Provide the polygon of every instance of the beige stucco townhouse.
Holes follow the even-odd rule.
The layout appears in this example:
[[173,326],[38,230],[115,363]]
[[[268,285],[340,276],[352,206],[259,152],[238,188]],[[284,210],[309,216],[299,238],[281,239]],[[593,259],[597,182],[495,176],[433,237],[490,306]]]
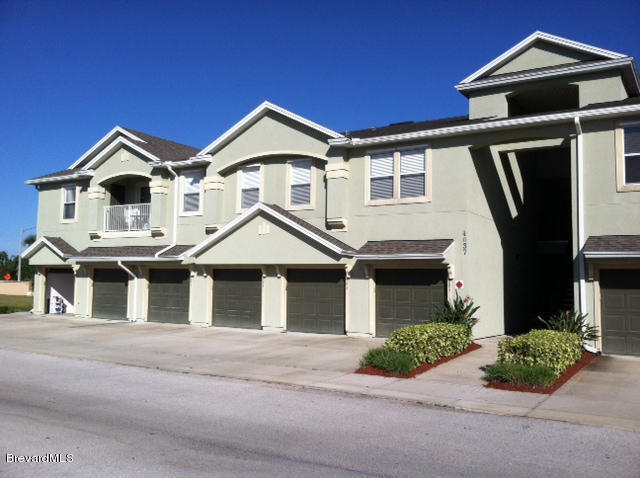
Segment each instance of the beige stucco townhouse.
[[117,126],[65,170],[26,181],[39,190],[38,241],[22,254],[36,266],[34,313],[67,312],[78,316],[366,336],[387,336],[394,328],[429,320],[436,306],[458,294],[471,296],[481,308],[474,334],[479,337],[523,331],[537,325],[537,316],[575,307],[601,328],[602,338],[593,346],[609,353],[640,354],[640,93],[636,62],[628,56],[537,31],[455,86],[469,101],[468,115],[339,133],[266,101],[202,150]]

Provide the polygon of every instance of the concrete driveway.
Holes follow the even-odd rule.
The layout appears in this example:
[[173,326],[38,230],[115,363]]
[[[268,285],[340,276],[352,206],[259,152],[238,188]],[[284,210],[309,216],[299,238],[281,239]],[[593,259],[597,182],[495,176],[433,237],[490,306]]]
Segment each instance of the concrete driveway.
[[185,325],[100,320],[53,316],[37,316],[25,313],[0,316],[0,347],[14,350],[180,372],[303,386],[390,398],[480,412],[541,418],[622,429],[640,432],[640,359],[623,357],[601,357],[574,377],[553,395],[513,392],[485,388],[480,367],[495,362],[497,338],[478,340],[482,348],[438,367],[413,379],[400,379],[354,374],[361,357],[368,349],[382,345],[384,339],[217,328],[201,328]]

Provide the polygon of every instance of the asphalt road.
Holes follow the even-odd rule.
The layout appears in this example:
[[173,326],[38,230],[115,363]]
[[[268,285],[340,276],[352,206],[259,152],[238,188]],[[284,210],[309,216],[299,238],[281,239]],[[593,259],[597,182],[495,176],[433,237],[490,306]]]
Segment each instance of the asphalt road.
[[[200,376],[0,350],[0,477],[199,477],[211,476],[220,477],[406,477],[640,477],[640,434],[540,420],[468,413],[388,400]],[[28,456],[50,454],[73,455],[71,463],[7,463],[7,454]]]

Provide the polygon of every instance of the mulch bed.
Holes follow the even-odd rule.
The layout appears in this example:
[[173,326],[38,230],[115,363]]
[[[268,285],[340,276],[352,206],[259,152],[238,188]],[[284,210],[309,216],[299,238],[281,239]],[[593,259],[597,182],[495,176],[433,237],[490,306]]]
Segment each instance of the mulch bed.
[[563,385],[578,372],[596,359],[598,355],[590,352],[583,352],[581,359],[566,370],[564,374],[557,379],[551,386],[544,388],[525,385],[517,385],[504,382],[493,381],[486,384],[484,387],[512,391],[547,394],[552,394]]
[[397,373],[392,373],[375,367],[370,365],[355,371],[355,373],[388,377],[401,378],[413,378],[418,375],[449,361],[480,348],[481,346],[472,342],[471,345],[460,353],[456,355],[449,356],[431,364],[425,363],[414,369],[406,375],[402,375]]

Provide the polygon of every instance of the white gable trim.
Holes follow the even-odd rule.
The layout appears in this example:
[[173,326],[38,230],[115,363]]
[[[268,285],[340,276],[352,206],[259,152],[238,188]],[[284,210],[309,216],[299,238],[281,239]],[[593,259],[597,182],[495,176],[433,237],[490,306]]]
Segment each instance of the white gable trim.
[[117,147],[125,145],[131,148],[145,157],[154,162],[162,162],[159,158],[136,145],[127,139],[122,137],[118,137],[107,146],[101,152],[85,165],[82,169],[85,170],[89,169],[93,166],[100,163],[105,157],[114,152]]
[[27,259],[33,255],[43,247],[46,246],[62,259],[64,260],[65,258],[63,253],[48,240],[43,236],[22,252],[21,256],[23,259]]
[[198,156],[212,153],[236,137],[240,134],[269,111],[273,111],[327,135],[332,138],[336,138],[341,136],[340,134],[283,108],[266,101],[265,101],[219,137],[213,142],[198,153]]
[[470,83],[483,75],[492,71],[503,65],[526,49],[538,40],[542,40],[557,45],[578,51],[602,56],[609,59],[618,59],[626,57],[626,55],[567,39],[549,34],[540,31],[536,31],[516,45],[460,82],[460,84]]
[[240,158],[220,167],[215,171],[219,174],[224,174],[228,171],[231,170],[244,163],[256,161],[275,156],[299,157],[303,157],[317,159],[326,162],[330,160],[325,156],[310,152],[293,150],[276,150],[274,151],[267,151],[253,154]]
[[76,161],[67,169],[71,169],[75,168],[80,164],[99,148],[99,147],[113,136],[113,135],[118,134],[126,136],[133,140],[145,143],[145,141],[119,126],[116,126],[111,130],[92,147],[86,152]]
[[257,203],[223,227],[210,237],[186,251],[183,255],[185,257],[192,257],[218,242],[230,234],[256,216],[261,212],[263,212],[281,222],[294,229],[318,243],[338,254],[342,254],[344,252],[341,248],[334,244],[317,235],[262,203]]
[[79,171],[73,171],[68,174],[33,179],[25,181],[25,184],[30,185],[34,185],[54,182],[69,181],[91,177],[95,174],[93,170],[81,170]]

